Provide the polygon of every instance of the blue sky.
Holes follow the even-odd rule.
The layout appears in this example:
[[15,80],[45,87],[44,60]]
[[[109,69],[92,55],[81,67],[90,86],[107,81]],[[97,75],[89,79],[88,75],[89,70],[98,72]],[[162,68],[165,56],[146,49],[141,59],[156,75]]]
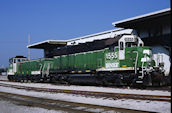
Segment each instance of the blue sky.
[[[26,47],[28,43],[28,35],[30,32],[31,39],[31,43],[33,43],[51,39],[63,40],[75,38],[81,36],[113,29],[112,22],[118,21],[124,19],[156,11],[167,8],[170,8],[170,0],[0,0],[0,52],[1,50],[0,57],[0,66],[8,66],[8,59],[17,55],[22,55],[27,56],[27,49]],[[43,52],[40,50],[31,50],[31,59],[39,58],[43,56]]]

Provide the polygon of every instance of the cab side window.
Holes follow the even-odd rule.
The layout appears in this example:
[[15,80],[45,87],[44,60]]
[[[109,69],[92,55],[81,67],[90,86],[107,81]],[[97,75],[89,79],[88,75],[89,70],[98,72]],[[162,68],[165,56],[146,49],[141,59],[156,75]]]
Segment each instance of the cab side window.
[[16,63],[16,59],[12,60],[15,62],[13,63]]
[[20,62],[20,59],[18,59],[18,62]]
[[123,42],[120,42],[120,50],[123,50],[124,49],[124,45]]

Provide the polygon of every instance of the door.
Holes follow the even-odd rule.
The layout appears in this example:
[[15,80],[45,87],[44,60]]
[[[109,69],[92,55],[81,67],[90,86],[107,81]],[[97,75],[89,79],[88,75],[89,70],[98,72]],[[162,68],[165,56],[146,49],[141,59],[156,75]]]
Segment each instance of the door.
[[17,66],[16,62],[17,64],[17,59],[14,59],[13,62],[13,71],[14,73],[17,72]]
[[119,60],[124,60],[125,58],[125,49],[124,42],[121,41],[120,43],[119,52]]

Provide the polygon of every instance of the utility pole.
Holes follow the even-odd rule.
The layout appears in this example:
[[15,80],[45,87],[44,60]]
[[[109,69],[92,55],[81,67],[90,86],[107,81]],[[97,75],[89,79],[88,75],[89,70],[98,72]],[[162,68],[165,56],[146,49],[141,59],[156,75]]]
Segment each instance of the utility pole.
[[[28,48],[28,60],[30,60],[30,48]],[[28,45],[30,45],[30,32],[28,35]]]

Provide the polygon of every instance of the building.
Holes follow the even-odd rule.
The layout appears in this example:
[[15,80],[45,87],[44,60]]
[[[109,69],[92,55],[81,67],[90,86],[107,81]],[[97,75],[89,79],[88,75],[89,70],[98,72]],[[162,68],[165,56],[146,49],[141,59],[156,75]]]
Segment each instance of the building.
[[165,47],[170,49],[171,45],[170,40],[171,40],[170,36],[171,38],[171,9],[169,8],[167,9],[166,9],[154,12],[139,16],[123,20],[112,23],[115,27],[118,27],[128,29],[135,29],[139,37],[140,36],[144,41],[145,39],[145,45],[151,46],[156,45],[160,45],[165,46]]

